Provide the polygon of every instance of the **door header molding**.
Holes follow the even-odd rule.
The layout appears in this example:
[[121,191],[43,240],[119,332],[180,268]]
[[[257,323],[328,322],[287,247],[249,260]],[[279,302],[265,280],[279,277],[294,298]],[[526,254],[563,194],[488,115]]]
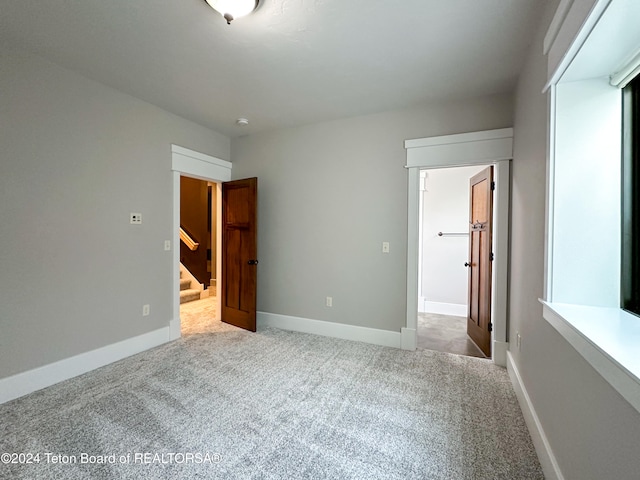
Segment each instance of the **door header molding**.
[[172,156],[172,170],[179,172],[192,177],[204,180],[215,179],[221,181],[229,181],[231,178],[232,163],[212,156],[172,144],[171,146]]
[[492,163],[503,160],[511,160],[513,156],[513,128],[500,129],[406,140],[404,141],[407,152],[407,163],[406,168],[430,168],[460,166]]

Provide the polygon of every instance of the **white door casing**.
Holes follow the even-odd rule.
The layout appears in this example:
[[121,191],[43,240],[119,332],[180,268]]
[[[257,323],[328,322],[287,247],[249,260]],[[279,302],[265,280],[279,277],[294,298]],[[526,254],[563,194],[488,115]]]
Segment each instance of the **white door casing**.
[[[232,163],[182,147],[172,144],[173,198],[173,206],[172,239],[173,246],[172,265],[172,276],[174,280],[172,284],[172,319],[170,323],[170,339],[175,340],[181,337],[180,322],[179,280],[180,246],[179,232],[180,222],[180,176],[184,175],[203,180],[217,183],[217,210],[221,209],[221,193],[220,183],[231,180]],[[221,246],[218,240],[216,251],[216,278],[221,279]],[[219,240],[221,229],[221,215],[217,215],[218,226],[217,231]],[[220,303],[217,302],[216,318],[220,318]]]
[[493,247],[494,257],[492,279],[493,362],[506,367],[506,354],[508,346],[507,329],[507,294],[510,175],[510,162],[513,156],[513,128],[500,129],[426,138],[406,140],[408,181],[407,292],[407,311],[406,326],[402,330],[402,349],[412,350],[416,348],[418,306],[419,230],[419,194],[421,169],[440,168],[474,165],[495,165],[494,220]]

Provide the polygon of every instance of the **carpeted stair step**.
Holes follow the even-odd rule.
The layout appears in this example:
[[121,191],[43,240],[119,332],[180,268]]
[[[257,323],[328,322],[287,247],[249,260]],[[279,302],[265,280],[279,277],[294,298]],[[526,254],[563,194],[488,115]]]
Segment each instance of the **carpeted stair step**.
[[180,304],[200,299],[200,292],[199,290],[191,289],[187,289],[185,290],[181,290],[180,293]]
[[188,279],[184,278],[180,278],[180,290],[182,291],[190,289],[191,283],[192,282]]

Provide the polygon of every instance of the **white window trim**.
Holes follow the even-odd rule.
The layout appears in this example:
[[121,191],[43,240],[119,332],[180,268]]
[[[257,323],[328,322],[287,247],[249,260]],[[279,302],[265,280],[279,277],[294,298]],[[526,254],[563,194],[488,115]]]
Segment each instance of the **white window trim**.
[[[586,45],[591,35],[597,31],[598,23],[610,21],[607,17],[607,10],[617,0],[597,0],[560,63],[550,75],[550,79],[545,89],[550,88],[549,97],[549,152],[547,174],[547,226],[545,280],[545,298],[540,300],[543,305],[543,316],[558,332],[610,385],[640,413],[640,359],[637,352],[640,348],[640,318],[619,308],[561,304],[553,302],[552,293],[553,253],[553,207],[556,113],[555,85],[563,80],[566,73],[571,81],[580,76],[581,72],[571,71],[572,63],[575,58],[588,52],[592,45]],[[611,48],[620,48],[614,52],[629,58],[638,53],[629,49],[629,44],[621,46],[610,44]],[[552,22],[552,26],[558,31],[562,29],[562,20]],[[556,16],[566,16],[566,8],[557,10]],[[612,75],[620,65],[616,65],[607,72]],[[549,38],[554,40],[559,34],[555,30]],[[573,2],[560,2],[569,5]]]

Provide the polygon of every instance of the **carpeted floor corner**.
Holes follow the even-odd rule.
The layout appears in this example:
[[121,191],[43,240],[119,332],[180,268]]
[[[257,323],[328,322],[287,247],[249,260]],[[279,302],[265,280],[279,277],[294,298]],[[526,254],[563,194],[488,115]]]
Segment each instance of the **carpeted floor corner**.
[[[225,479],[543,479],[542,472],[506,371],[484,360],[425,350],[412,352],[268,328],[255,333],[226,329],[213,333],[195,334],[0,406],[0,452],[40,453],[39,464],[0,464],[0,479],[140,479],[218,478]],[[67,463],[53,463],[54,455],[66,455]],[[112,464],[82,463],[82,459],[108,461]]]

